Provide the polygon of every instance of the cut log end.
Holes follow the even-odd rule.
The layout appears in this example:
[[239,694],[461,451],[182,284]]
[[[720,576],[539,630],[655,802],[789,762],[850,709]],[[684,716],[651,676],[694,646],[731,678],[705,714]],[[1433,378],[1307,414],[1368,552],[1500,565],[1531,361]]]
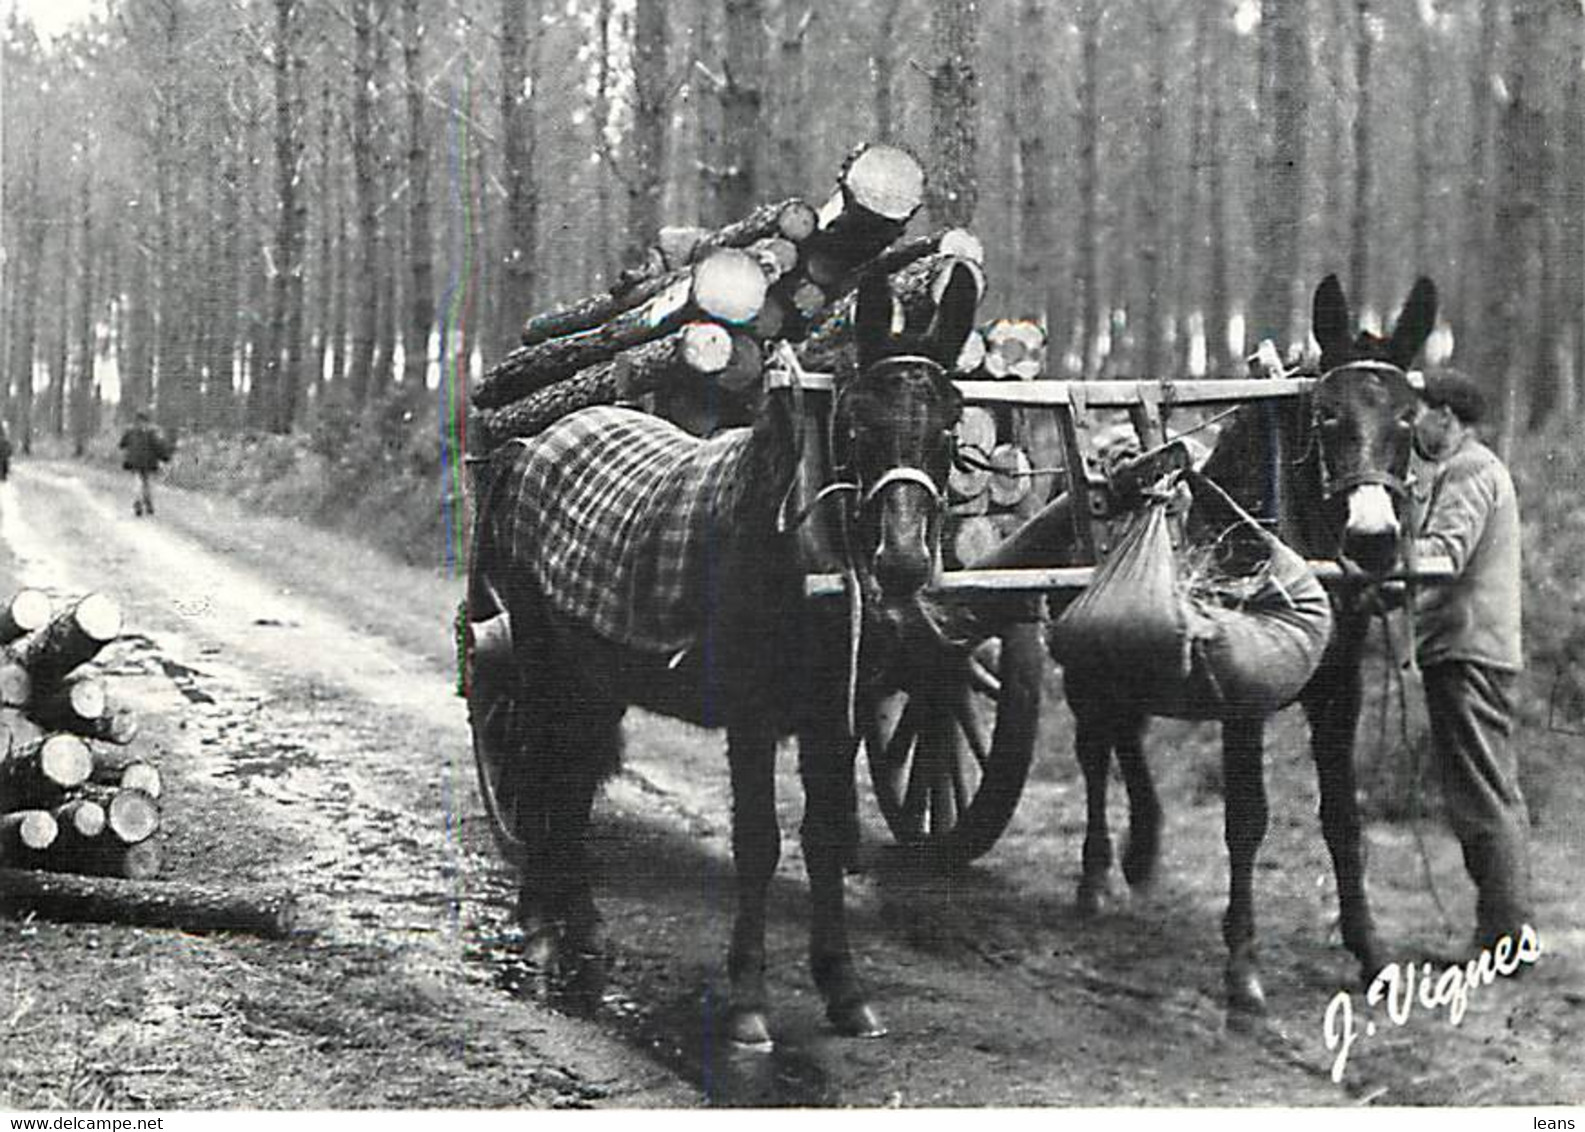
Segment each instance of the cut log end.
[[123,788],[114,791],[105,807],[108,830],[123,844],[132,845],[146,840],[158,830],[160,822],[159,806],[155,798],[141,790]]
[[794,199],[783,203],[778,214],[777,227],[782,237],[795,243],[801,243],[812,235],[817,225],[817,213],[813,206],[802,200]]
[[91,754],[86,744],[76,736],[67,734],[57,734],[46,737],[39,746],[37,759],[39,772],[49,782],[63,789],[71,789],[87,781],[92,772],[93,764]]
[[118,784],[124,790],[139,791],[155,799],[159,799],[163,791],[163,780],[157,768],[147,762],[135,762],[127,766],[120,774]]
[[44,627],[50,620],[53,614],[52,602],[46,593],[35,590],[22,590],[12,597],[0,611],[0,643],[6,643],[28,633]]
[[69,833],[78,839],[86,840],[96,838],[105,830],[107,822],[106,810],[98,803],[88,799],[77,799],[59,806],[52,812],[52,816],[62,830]]
[[731,325],[739,325],[752,321],[764,304],[768,286],[765,274],[754,256],[736,249],[723,249],[708,256],[696,267],[693,283],[694,303],[702,312]]
[[924,173],[918,161],[904,150],[888,145],[870,145],[850,163],[843,176],[844,191],[854,204],[883,219],[898,222],[907,221],[923,203]]
[[725,328],[713,323],[698,322],[686,325],[682,330],[678,356],[688,368],[700,374],[711,375],[720,373],[726,369],[732,358],[733,348],[731,335]]
[[122,627],[122,616],[119,606],[104,594],[91,594],[80,600],[73,611],[78,627],[93,641],[102,644],[112,641],[120,634]]
[[0,847],[14,847],[27,850],[40,851],[47,849],[57,841],[59,826],[55,818],[48,812],[40,810],[25,810],[0,815]]

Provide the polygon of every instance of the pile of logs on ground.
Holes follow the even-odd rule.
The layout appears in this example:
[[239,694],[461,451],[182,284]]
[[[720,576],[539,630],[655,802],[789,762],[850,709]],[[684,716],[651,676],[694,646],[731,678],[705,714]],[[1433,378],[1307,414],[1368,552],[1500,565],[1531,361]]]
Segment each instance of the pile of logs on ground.
[[130,748],[139,728],[132,711],[113,702],[105,679],[89,662],[121,633],[122,615],[114,600],[92,593],[56,609],[47,594],[25,589],[0,608],[0,745],[0,858],[6,865],[142,879],[158,874],[162,784],[158,769]]
[[[983,284],[983,245],[972,233],[956,228],[905,238],[904,231],[924,200],[924,173],[913,155],[890,145],[868,145],[857,148],[842,165],[833,194],[819,208],[798,198],[768,204],[722,229],[663,228],[643,261],[623,271],[614,288],[527,319],[519,346],[492,366],[474,392],[469,449],[484,453],[509,437],[532,435],[567,413],[592,404],[639,403],[701,430],[732,421],[732,407],[749,407],[759,390],[766,341],[792,341],[807,370],[842,373],[853,365],[852,316],[858,282],[866,272],[885,271],[904,311],[912,317],[933,309],[952,267],[966,262]],[[979,367],[986,343],[977,333],[960,364],[965,371]],[[688,412],[702,404],[713,410],[707,420]]]

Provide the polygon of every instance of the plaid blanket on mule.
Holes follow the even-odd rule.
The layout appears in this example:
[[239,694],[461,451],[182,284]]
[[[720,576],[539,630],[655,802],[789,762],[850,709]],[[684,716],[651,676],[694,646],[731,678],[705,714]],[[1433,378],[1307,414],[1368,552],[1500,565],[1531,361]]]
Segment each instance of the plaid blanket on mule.
[[702,631],[722,517],[731,511],[746,486],[751,430],[734,428],[704,441],[657,417],[623,407],[593,407],[570,414],[535,436],[515,440],[497,458],[510,461],[494,494],[494,507],[507,509],[495,521],[497,551],[507,551],[516,567],[529,570],[554,611],[612,641],[642,651],[673,653],[691,645]]

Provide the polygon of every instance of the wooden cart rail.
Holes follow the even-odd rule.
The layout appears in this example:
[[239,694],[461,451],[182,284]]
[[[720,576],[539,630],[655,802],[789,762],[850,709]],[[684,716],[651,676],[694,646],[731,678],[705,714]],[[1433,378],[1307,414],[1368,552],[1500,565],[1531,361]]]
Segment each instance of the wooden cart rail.
[[[1286,378],[1213,378],[1209,379],[1076,381],[1049,379],[1018,381],[958,380],[955,384],[968,403],[1043,408],[1069,407],[1073,409],[1122,408],[1143,405],[1173,406],[1212,405],[1301,395],[1314,387],[1316,377],[1290,377]],[[809,391],[829,392],[834,384],[832,374],[808,373],[801,376],[802,387]],[[1420,373],[1409,374],[1411,385],[1420,385]]]
[[[926,592],[934,595],[997,594],[1021,594],[1080,589],[1090,584],[1097,567],[1087,566],[946,571]],[[1378,580],[1391,582],[1446,583],[1455,578],[1451,560],[1444,556],[1421,558],[1414,572],[1397,572]],[[845,593],[843,575],[834,573],[809,574],[804,585],[807,598],[823,598]],[[1309,565],[1323,582],[1338,584],[1357,578],[1358,574],[1347,574],[1337,562],[1329,560],[1311,560]]]

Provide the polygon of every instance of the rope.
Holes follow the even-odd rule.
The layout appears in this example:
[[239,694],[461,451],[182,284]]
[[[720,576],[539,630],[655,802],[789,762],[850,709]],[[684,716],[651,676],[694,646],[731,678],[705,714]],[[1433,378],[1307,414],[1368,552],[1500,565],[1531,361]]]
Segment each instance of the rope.
[[1440,918],[1444,932],[1450,937],[1456,935],[1451,918],[1437,888],[1422,827],[1423,761],[1409,731],[1407,682],[1403,674],[1406,668],[1417,670],[1413,656],[1414,642],[1409,640],[1410,659],[1406,664],[1401,661],[1391,629],[1388,609],[1373,590],[1374,615],[1378,618],[1387,652],[1387,662],[1383,670],[1383,688],[1378,735],[1378,760],[1387,757],[1390,692],[1396,674],[1399,722],[1399,739],[1410,760],[1411,770],[1410,790],[1412,795],[1410,819],[1425,884]]

